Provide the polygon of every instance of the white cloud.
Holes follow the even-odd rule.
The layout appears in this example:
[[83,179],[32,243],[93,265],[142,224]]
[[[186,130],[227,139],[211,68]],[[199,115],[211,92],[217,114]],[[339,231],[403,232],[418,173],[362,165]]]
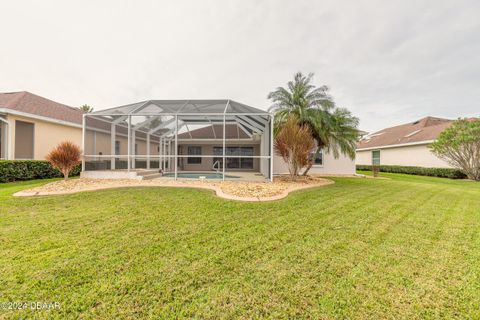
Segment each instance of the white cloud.
[[267,94],[270,90],[287,82],[295,71],[316,72],[316,84],[328,84],[338,104],[348,108],[361,118],[362,129],[369,131],[428,115],[452,117],[479,115],[480,105],[480,25],[478,1],[237,1],[92,1],[72,2],[45,0],[41,1],[12,1],[0,3],[2,39],[0,43],[0,91],[27,90],[70,105],[90,104],[99,109],[151,98],[230,98],[261,108],[268,108]]

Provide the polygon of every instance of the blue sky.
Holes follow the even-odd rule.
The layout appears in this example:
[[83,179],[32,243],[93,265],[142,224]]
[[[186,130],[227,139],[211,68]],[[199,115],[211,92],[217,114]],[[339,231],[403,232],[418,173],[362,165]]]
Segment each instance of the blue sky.
[[96,110],[148,99],[201,98],[230,98],[266,110],[270,104],[266,97],[269,91],[286,83],[296,71],[315,72],[315,84],[329,86],[338,105],[348,108],[361,119],[361,129],[371,132],[388,126],[410,121],[429,115],[454,118],[462,116],[480,116],[480,1],[246,1],[141,1],[4,1],[0,4],[2,39],[0,43],[0,92],[27,90],[72,106],[90,103]]

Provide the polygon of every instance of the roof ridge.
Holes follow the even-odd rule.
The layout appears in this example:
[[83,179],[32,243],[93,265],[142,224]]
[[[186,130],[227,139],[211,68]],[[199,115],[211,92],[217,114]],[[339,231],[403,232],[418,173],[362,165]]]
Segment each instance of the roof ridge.
[[[80,109],[64,104],[44,97],[27,91],[24,91],[25,94],[28,94],[39,98],[45,100],[55,103],[60,105],[71,109],[78,112],[83,113]],[[22,96],[25,97],[25,95]]]
[[382,132],[386,130],[387,130],[404,126],[411,125],[415,123],[419,123],[424,120],[431,119],[445,120],[445,122],[449,121],[453,121],[453,120],[445,118],[442,118],[430,116],[426,116],[417,120],[408,122],[385,128],[382,129],[376,132],[373,133],[377,133]]

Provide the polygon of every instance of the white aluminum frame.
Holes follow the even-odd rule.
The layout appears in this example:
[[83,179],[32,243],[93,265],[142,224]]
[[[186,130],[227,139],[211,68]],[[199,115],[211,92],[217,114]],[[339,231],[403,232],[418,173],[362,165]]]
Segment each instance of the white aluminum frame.
[[[85,171],[85,157],[111,158],[111,169],[115,169],[115,158],[127,157],[127,170],[135,169],[135,158],[147,158],[147,169],[150,169],[151,151],[151,137],[158,137],[159,155],[159,169],[163,171],[172,171],[171,161],[174,160],[174,180],[178,179],[178,158],[197,157],[218,157],[218,155],[195,156],[178,154],[179,141],[189,141],[189,139],[178,139],[179,131],[185,127],[191,136],[189,124],[202,125],[206,124],[211,125],[215,139],[190,139],[200,141],[222,141],[222,180],[225,180],[226,170],[226,141],[250,141],[250,139],[241,138],[237,139],[226,139],[226,124],[234,124],[248,136],[253,138],[256,134],[268,135],[268,149],[268,155],[252,156],[235,156],[229,155],[228,158],[256,158],[269,160],[268,175],[269,180],[273,182],[273,131],[274,117],[273,113],[267,112],[234,102],[230,100],[180,100],[176,101],[160,100],[150,100],[139,103],[95,112],[83,115],[82,128],[82,143],[83,147],[82,170]],[[111,155],[89,155],[85,154],[87,124],[86,117],[91,117],[111,124]],[[147,143],[147,155],[137,155],[134,149],[136,138],[136,131],[146,127],[154,119],[163,118],[167,116],[171,119],[162,122],[155,128],[141,131],[145,136]],[[117,126],[126,127],[122,122],[127,118],[127,155],[116,155],[114,141],[118,131]],[[221,102],[225,102],[223,112],[201,112],[201,107],[209,107],[216,106]],[[221,122],[223,134],[222,139],[217,139],[213,125]],[[227,112],[232,102],[238,107],[247,109],[247,112]],[[136,116],[150,117],[138,124],[132,125],[132,119]],[[181,111],[188,105],[194,106],[198,113]],[[158,111],[148,112],[142,111],[150,105],[158,106]],[[188,117],[205,117],[204,121],[184,118]],[[123,108],[129,109],[126,113],[118,112]],[[168,104],[168,108],[164,109],[162,104]],[[97,130],[89,125],[88,130]],[[173,108],[177,108],[176,112],[172,112]],[[159,134],[160,130],[166,131]],[[198,106],[203,103],[207,105]],[[174,127],[170,128],[173,123]]]

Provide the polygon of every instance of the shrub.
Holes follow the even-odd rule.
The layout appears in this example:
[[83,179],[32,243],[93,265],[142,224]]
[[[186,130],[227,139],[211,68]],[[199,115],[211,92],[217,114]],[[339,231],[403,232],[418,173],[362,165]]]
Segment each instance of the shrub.
[[456,121],[448,128],[443,131],[438,138],[431,146],[432,151],[439,157],[466,174],[469,179],[480,181],[480,120],[460,119]]
[[[25,180],[40,179],[44,179],[62,177],[62,173],[57,169],[53,168],[49,162],[44,160],[0,160],[0,183]],[[72,176],[79,175],[81,170],[81,165],[77,165],[70,174]]]
[[[409,174],[413,175],[428,176],[456,179],[463,179],[467,176],[461,171],[456,169],[446,168],[432,168],[409,166],[383,165],[379,166],[380,172]],[[357,165],[356,168],[357,170],[372,171],[372,165]]]
[[295,117],[290,117],[281,127],[274,140],[274,145],[276,153],[283,158],[283,160],[287,163],[290,175],[293,180],[297,177],[300,170],[308,165],[311,160],[310,153],[313,149],[315,145],[310,128],[306,126],[301,126]]
[[46,157],[47,161],[49,161],[52,166],[62,172],[65,180],[67,180],[70,172],[80,163],[81,159],[81,151],[79,147],[73,143],[68,141],[62,142],[52,150],[49,153]]

